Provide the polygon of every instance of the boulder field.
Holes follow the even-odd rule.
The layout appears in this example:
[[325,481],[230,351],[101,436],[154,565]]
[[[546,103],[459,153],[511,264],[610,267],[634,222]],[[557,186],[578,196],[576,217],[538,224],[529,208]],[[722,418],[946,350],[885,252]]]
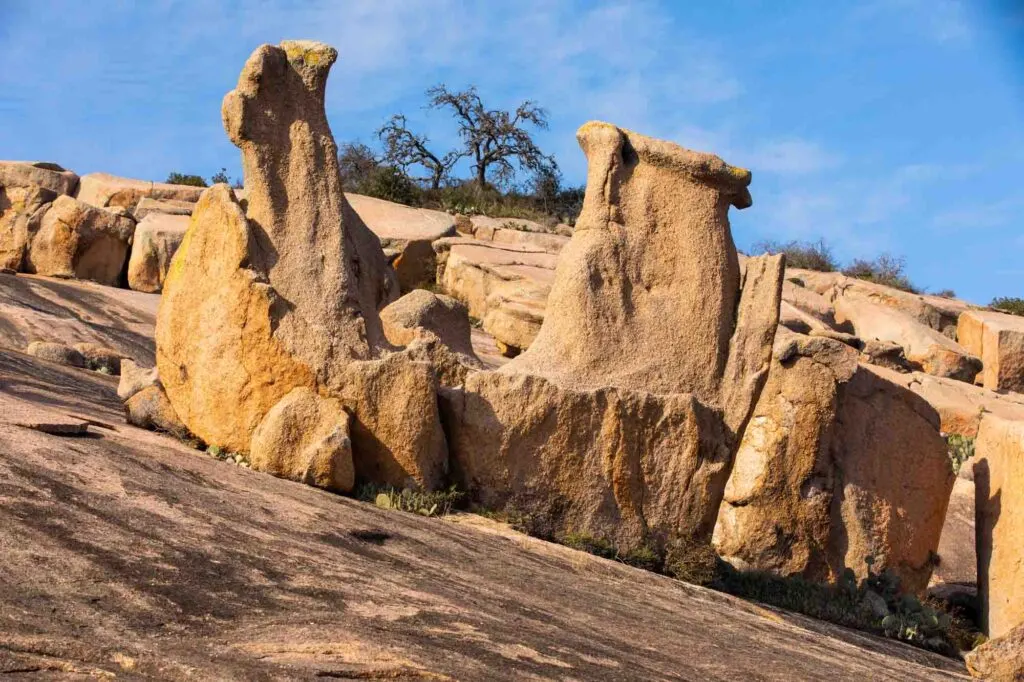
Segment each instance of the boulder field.
[[[713,156],[596,121],[576,133],[589,167],[583,208],[574,228],[405,207],[342,192],[336,147],[323,106],[327,77],[338,53],[320,42],[288,41],[256,49],[221,107],[226,134],[241,151],[246,188],[196,188],[67,171],[51,163],[0,162],[0,438],[7,473],[0,544],[19,549],[28,535],[42,539],[12,559],[33,591],[0,590],[4,604],[34,617],[7,625],[13,645],[0,643],[0,668],[156,674],[220,676],[472,678],[533,677],[736,679],[938,679],[964,671],[954,663],[581,555],[465,516],[441,521],[393,515],[333,495],[368,485],[431,491],[456,486],[478,510],[531,519],[537,535],[547,538],[590,537],[622,552],[662,556],[678,542],[708,546],[735,568],[834,583],[847,571],[890,570],[915,594],[953,585],[978,591],[980,625],[994,639],[972,669],[999,669],[1024,620],[1020,491],[1024,488],[1024,326],[1016,318],[951,299],[909,293],[840,275],[787,268],[781,256],[743,257],[733,242],[727,213],[751,206],[750,173]],[[106,612],[113,624],[89,644],[71,637],[80,623]],[[223,466],[178,442],[211,446],[254,470]],[[40,605],[69,598],[74,607],[49,622]],[[46,585],[46,562],[63,565],[70,579]],[[739,657],[693,656],[726,640]],[[954,441],[976,454],[961,465],[950,460]],[[72,537],[62,531],[88,517],[92,525]],[[129,609],[105,603],[116,592]]]

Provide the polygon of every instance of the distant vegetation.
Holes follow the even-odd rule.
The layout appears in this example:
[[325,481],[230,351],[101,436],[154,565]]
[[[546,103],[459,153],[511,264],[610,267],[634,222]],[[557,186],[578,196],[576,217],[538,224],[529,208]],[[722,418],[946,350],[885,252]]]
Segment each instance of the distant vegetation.
[[177,172],[171,172],[168,176],[165,182],[170,184],[185,185],[199,187],[207,187],[208,185],[206,181],[202,176],[196,175],[184,174]]
[[992,300],[990,307],[1000,311],[1014,315],[1024,316],[1024,298],[1014,297],[997,297]]
[[241,179],[236,179],[233,184],[227,173],[226,168],[221,167],[221,170],[211,176],[208,183],[202,176],[175,172],[170,173],[165,181],[166,183],[199,187],[207,187],[211,185],[223,183],[228,184],[237,189],[243,186]]
[[[922,293],[922,290],[914,285],[905,274],[905,259],[885,253],[881,254],[870,260],[856,259],[843,268],[833,254],[830,246],[823,240],[803,242],[794,240],[789,242],[763,241],[755,243],[752,248],[752,253],[785,254],[787,266],[826,272],[840,271],[845,275],[873,282],[913,293]],[[950,289],[937,294],[952,297],[956,295]]]
[[[377,132],[380,153],[364,143],[350,142],[339,145],[339,161],[344,190],[408,205],[440,209],[454,213],[477,214],[527,219],[551,225],[560,222],[573,224],[582,206],[584,187],[564,187],[555,158],[543,153],[533,138],[530,129],[547,129],[546,111],[530,100],[523,102],[513,111],[486,108],[474,86],[461,91],[449,91],[443,84],[427,90],[427,108],[449,112],[456,126],[460,144],[454,149],[438,150],[426,136],[413,131],[404,115],[395,113]],[[471,177],[461,178],[454,175],[458,162],[467,159]]]

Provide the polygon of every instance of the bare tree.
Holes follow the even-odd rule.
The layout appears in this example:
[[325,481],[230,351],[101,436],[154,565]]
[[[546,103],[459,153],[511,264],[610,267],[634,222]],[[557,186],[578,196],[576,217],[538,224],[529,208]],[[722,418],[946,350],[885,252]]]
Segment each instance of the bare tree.
[[381,165],[373,151],[367,145],[357,142],[353,143],[343,143],[339,145],[338,158],[340,174],[344,191],[351,192],[357,191],[378,169]]
[[525,126],[532,125],[540,129],[548,129],[547,112],[528,99],[513,112],[487,109],[483,104],[474,85],[460,92],[451,92],[442,84],[427,90],[431,108],[449,108],[459,123],[459,132],[464,144],[464,155],[472,159],[476,183],[482,188],[486,186],[490,175],[499,184],[506,184],[514,178],[516,172],[515,161],[523,169],[536,173],[558,168],[554,158],[543,154],[537,146]]
[[418,179],[429,184],[431,189],[438,189],[459,159],[466,155],[464,151],[452,150],[440,157],[427,148],[429,141],[427,137],[415,134],[408,129],[406,117],[397,113],[383,126],[376,133],[384,145],[384,160],[408,174],[411,167],[421,166],[429,172],[429,177]]

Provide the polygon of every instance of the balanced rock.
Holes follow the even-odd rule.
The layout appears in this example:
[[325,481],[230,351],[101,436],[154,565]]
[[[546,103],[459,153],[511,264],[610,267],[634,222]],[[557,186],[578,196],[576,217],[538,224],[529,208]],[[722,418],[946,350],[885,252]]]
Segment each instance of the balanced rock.
[[269,411],[257,427],[251,440],[250,459],[253,469],[337,492],[350,492],[354,484],[354,474],[351,442],[349,436],[349,416],[337,400],[321,397],[308,388],[300,387],[290,392]]
[[986,415],[982,420],[975,446],[976,450],[973,469],[976,494],[976,522],[978,567],[978,581],[982,628],[991,638],[1000,637],[1024,622],[1024,422],[1003,420],[993,415]]
[[601,123],[589,123],[577,133],[589,165],[586,199],[573,238],[561,253],[542,327],[529,349],[497,371],[468,375],[464,388],[443,391],[443,414],[449,434],[454,477],[484,504],[514,509],[543,520],[547,534],[582,533],[607,538],[625,551],[647,546],[660,549],[677,536],[709,541],[734,447],[767,373],[778,315],[782,273],[781,257],[749,259],[741,272],[726,216],[729,205],[749,206],[749,172],[729,166],[713,155],[698,153]]
[[52,276],[92,280],[105,285],[118,286],[136,225],[132,219],[99,209],[67,196],[59,196],[42,218],[38,232],[33,237],[27,253],[26,268],[28,272]]
[[959,343],[972,353],[980,357],[983,363],[982,384],[990,390],[1008,390],[1024,394],[1024,317],[990,311],[968,310],[959,317],[958,335]]
[[120,177],[105,173],[92,173],[81,177],[76,196],[79,200],[97,208],[122,207],[131,211],[137,206],[140,200],[145,198],[191,202],[196,202],[205,188],[200,187],[163,183]]
[[887,370],[858,364],[855,350],[833,340],[779,331],[769,377],[738,449],[713,538],[719,554],[734,565],[821,581],[836,581],[848,567],[860,577],[866,577],[865,556],[874,557],[876,570],[891,569],[902,579],[903,588],[918,592],[926,587],[932,568],[931,557],[938,545],[954,478],[936,413],[921,398],[890,380]]
[[165,280],[156,333],[158,373],[172,404],[188,428],[205,441],[238,452],[249,452],[254,431],[280,401],[297,389],[306,388],[325,398],[339,400],[354,418],[350,436],[355,474],[376,482],[432,487],[442,484],[448,457],[438,415],[435,377],[430,365],[395,350],[385,336],[378,311],[398,294],[378,239],[366,226],[342,194],[336,147],[323,109],[327,74],[337,55],[334,49],[319,43],[296,41],[259,47],[246,62],[236,89],[226,95],[221,112],[229,137],[242,151],[247,197],[244,209],[230,188],[219,184],[203,192]]
[[161,291],[172,259],[182,241],[190,223],[189,215],[185,214],[179,215],[150,212],[135,227],[132,249],[128,264],[127,276],[129,287],[134,290],[150,293],[157,293]]

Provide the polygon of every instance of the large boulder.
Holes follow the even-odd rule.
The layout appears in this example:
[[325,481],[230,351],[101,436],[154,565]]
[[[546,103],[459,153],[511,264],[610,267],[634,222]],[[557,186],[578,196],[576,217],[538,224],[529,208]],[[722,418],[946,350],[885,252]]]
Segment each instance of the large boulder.
[[67,196],[59,196],[42,218],[37,234],[33,236],[26,258],[26,271],[44,275],[92,280],[105,285],[115,286],[119,285],[136,224],[131,218],[96,208]]
[[270,410],[257,427],[251,440],[250,459],[253,469],[337,492],[350,492],[355,482],[350,435],[350,417],[337,400],[321,397],[308,388],[300,387],[290,392]]
[[1024,622],[1000,637],[988,641],[966,654],[965,661],[968,669],[973,677],[994,682],[1021,682],[1024,678]]
[[384,308],[381,313],[384,332],[390,342],[398,346],[410,346],[408,353],[431,363],[441,385],[452,386],[463,384],[467,373],[484,367],[471,345],[471,328],[466,307],[456,299],[417,288]]
[[[453,474],[484,505],[527,515],[549,534],[580,533],[608,539],[625,552],[647,546],[659,551],[674,538],[709,541],[736,442],[764,381],[777,321],[783,268],[780,258],[749,259],[741,272],[726,216],[729,205],[749,206],[749,174],[716,158],[604,124],[589,123],[577,135],[590,163],[586,199],[574,236],[562,252],[540,334],[527,351],[497,371],[468,375],[464,388],[443,391],[444,415],[451,441]],[[446,265],[445,282],[458,252],[455,245]]]
[[874,556],[876,570],[891,568],[902,579],[904,587],[917,592],[927,586],[954,479],[944,440],[940,435],[938,415],[918,396],[893,382],[888,371],[858,364],[856,352],[835,340],[779,332],[768,380],[738,449],[715,531],[714,542],[719,553],[734,565],[821,581],[836,581],[847,567],[863,578],[866,574],[865,556]]
[[956,340],[958,319],[960,314],[977,306],[952,298],[909,292],[866,280],[851,277],[835,272],[825,273],[787,267],[787,279],[799,281],[802,286],[827,298],[849,294],[869,300],[873,303],[896,311],[931,329],[937,331],[951,339]]
[[135,228],[131,253],[128,264],[127,277],[129,287],[134,290],[151,293],[161,292],[172,258],[182,241],[190,223],[189,214],[178,215],[155,212],[148,212]]
[[498,372],[481,372],[468,376],[464,390],[446,391],[443,412],[453,454],[454,477],[461,487],[474,492],[478,503],[489,509],[506,509],[518,516],[529,517],[534,531],[544,535],[581,533],[611,541],[624,553],[647,546],[660,550],[674,537],[709,537],[729,467],[731,440],[718,411],[701,404],[689,393],[663,396],[611,387],[591,390],[563,388],[542,377]]
[[968,351],[980,357],[983,363],[982,380],[984,387],[993,390],[1008,390],[1024,394],[1024,317],[1016,316],[993,311],[968,310],[961,315],[957,332],[959,341]]
[[46,162],[0,161],[0,187],[36,187],[46,190],[54,195],[72,195],[77,189],[79,182],[78,176],[74,173],[65,169],[57,164]]
[[436,260],[432,245],[435,240],[456,235],[454,216],[441,211],[405,206],[375,198],[351,193],[345,196],[352,208],[371,231],[380,239],[382,247],[398,250],[398,254],[393,263],[402,294],[421,286],[435,282]]
[[325,398],[339,400],[353,416],[351,439],[355,476],[376,482],[433,487],[442,484],[448,457],[438,415],[435,377],[430,365],[395,350],[385,336],[378,310],[397,294],[379,241],[351,208],[342,192],[336,149],[323,108],[327,74],[337,55],[334,49],[319,43],[292,41],[259,47],[247,61],[236,88],[224,98],[222,116],[230,139],[241,148],[248,195],[244,209],[230,188],[218,184],[202,194],[167,275],[156,329],[158,373],[172,404],[186,425],[203,440],[238,452],[249,452],[253,432],[272,408],[295,389],[308,389]]
[[437,394],[439,385],[432,366],[407,353],[393,353],[381,359],[349,363],[345,368],[340,398],[354,418],[351,432],[355,473],[358,480],[390,485],[398,488],[411,487],[434,489],[444,486],[448,469],[448,448],[440,420]]
[[192,202],[196,202],[203,191],[204,187],[163,183],[120,177],[105,173],[91,173],[81,177],[76,195],[79,200],[98,208],[117,207],[133,210],[143,198]]
[[43,217],[53,201],[58,195],[47,189],[36,186],[0,186],[0,267],[15,271],[22,271],[25,266],[25,258],[33,236],[39,231]]
[[976,493],[976,520],[978,567],[978,580],[982,628],[991,638],[1000,637],[1024,621],[1024,422],[1003,420],[991,414],[983,418],[975,445],[976,451],[973,468]]

